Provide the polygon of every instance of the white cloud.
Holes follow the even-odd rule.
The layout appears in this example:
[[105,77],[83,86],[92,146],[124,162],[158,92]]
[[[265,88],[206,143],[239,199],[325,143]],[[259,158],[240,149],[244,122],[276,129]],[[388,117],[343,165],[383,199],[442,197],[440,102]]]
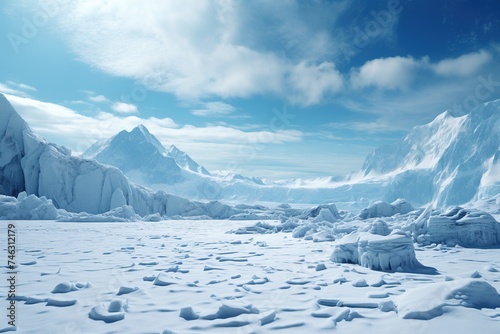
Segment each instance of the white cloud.
[[397,57],[381,58],[368,61],[358,69],[354,69],[351,73],[351,84],[353,88],[373,87],[392,90],[405,89],[411,83],[416,71],[426,60],[418,61],[411,57],[401,57]]
[[7,85],[8,84],[12,86],[18,87],[18,88],[26,91],[27,90],[32,91],[36,91],[38,90],[34,87],[21,83],[16,83],[12,81],[7,81]]
[[202,108],[192,110],[192,114],[203,117],[218,117],[227,115],[233,113],[237,109],[229,104],[219,101],[209,102],[204,103]]
[[11,94],[22,96],[26,96],[26,93],[22,91],[12,88],[2,83],[0,83],[0,93]]
[[343,86],[343,77],[336,69],[334,64],[329,62],[324,62],[317,66],[311,66],[303,62],[293,67],[290,73],[290,87],[291,85],[289,100],[298,104],[306,106],[319,103],[330,93],[339,92]]
[[55,104],[17,96],[5,95],[19,113],[35,131],[48,140],[67,147],[76,152],[81,153],[97,140],[108,138],[124,129],[129,131],[140,124],[144,125],[166,146],[174,144],[193,149],[204,159],[215,162],[230,154],[236,157],[243,156],[246,148],[254,148],[262,145],[279,144],[289,142],[298,142],[302,140],[302,132],[295,130],[285,130],[273,131],[264,129],[257,131],[245,131],[227,126],[217,125],[212,125],[204,127],[197,127],[190,125],[179,126],[171,118],[142,118],[135,116],[129,116],[123,117],[103,112],[99,113],[95,118],[82,115],[69,108]]
[[7,81],[4,83],[0,83],[0,93],[11,94],[21,96],[30,96],[25,92],[28,91],[38,91],[34,87],[21,83],[16,83],[12,81]]
[[333,129],[346,130],[350,130],[372,134],[377,133],[384,133],[397,131],[401,131],[402,129],[397,127],[397,125],[387,119],[382,118],[375,121],[366,121],[344,122],[333,122],[324,125]]
[[116,112],[124,114],[137,113],[138,111],[137,106],[135,106],[135,105],[122,102],[116,102],[112,104],[112,109]]
[[327,1],[320,1],[314,6],[303,5],[300,1],[291,0],[277,4],[266,1],[248,3],[232,0],[208,1],[176,1],[128,0],[126,6],[119,0],[95,1],[72,2],[62,8],[64,15],[59,15],[58,20],[64,37],[81,60],[112,75],[132,78],[148,88],[172,93],[181,98],[221,98],[246,97],[262,94],[288,98],[291,103],[306,105],[320,103],[323,97],[336,92],[341,80],[332,64],[324,61],[336,53],[338,36],[331,33],[338,16],[351,5],[345,0],[334,4]]
[[109,99],[102,95],[97,95],[93,96],[90,96],[88,99],[93,102],[100,103],[109,102]]
[[457,58],[444,59],[433,65],[432,64],[432,68],[436,74],[444,76],[468,76],[474,74],[493,59],[491,53],[485,50],[479,50],[481,51],[466,54],[462,55]]

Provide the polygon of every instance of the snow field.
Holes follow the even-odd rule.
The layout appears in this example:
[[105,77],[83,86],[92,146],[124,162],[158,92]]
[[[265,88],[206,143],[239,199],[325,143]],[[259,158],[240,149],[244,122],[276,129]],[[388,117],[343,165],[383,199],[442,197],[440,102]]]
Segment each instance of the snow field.
[[415,246],[416,259],[426,266],[437,269],[433,274],[413,272],[383,272],[348,263],[334,263],[329,260],[335,246],[333,242],[315,242],[292,237],[290,233],[243,235],[225,233],[245,225],[237,221],[183,221],[84,224],[47,221],[17,221],[19,269],[18,297],[19,331],[40,333],[41,323],[45,332],[80,333],[273,333],[331,332],[332,328],[352,332],[386,333],[387,328],[399,333],[468,333],[472,332],[493,333],[500,327],[500,271],[500,249],[471,249],[441,245]]

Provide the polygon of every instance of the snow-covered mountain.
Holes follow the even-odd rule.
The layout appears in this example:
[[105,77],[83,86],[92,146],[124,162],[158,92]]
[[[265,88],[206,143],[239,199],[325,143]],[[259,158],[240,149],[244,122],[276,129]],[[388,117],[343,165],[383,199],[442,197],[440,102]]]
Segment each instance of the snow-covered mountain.
[[173,145],[167,150],[143,125],[130,132],[123,131],[104,143],[94,145],[84,154],[103,163],[114,165],[124,171],[130,179],[156,189],[161,189],[180,196],[196,199],[223,199],[237,202],[252,201],[303,203],[317,204],[328,202],[338,203],[341,208],[359,209],[376,200],[391,202],[399,198],[404,198],[416,205],[423,205],[431,202],[438,206],[463,204],[469,201],[495,195],[500,192],[500,100],[480,105],[469,114],[456,116],[447,111],[439,115],[430,123],[414,127],[404,139],[392,145],[378,148],[367,157],[360,171],[345,178],[327,177],[307,180],[299,179],[270,182],[264,179],[244,176],[228,171],[215,171],[210,173]]
[[[130,206],[141,216],[154,213],[170,216],[180,215],[189,216],[229,217],[242,211],[217,202],[203,203],[193,202],[183,198],[167,194],[161,191],[154,192],[130,182],[119,169],[101,164],[96,161],[72,156],[69,150],[47,142],[36,134],[13,108],[4,95],[0,94],[0,195],[17,196],[24,191],[29,195],[44,196],[52,201],[56,207],[73,212],[84,212],[95,214],[106,212],[126,205]],[[145,130],[139,127],[138,131]],[[162,149],[159,145],[156,149]]]
[[387,183],[386,199],[391,200],[402,197],[408,199],[412,202],[422,204],[433,201],[438,206],[444,205],[461,204],[484,196],[497,194],[500,189],[500,99],[478,106],[468,114],[456,117],[447,111],[441,114],[428,124],[416,127],[402,140],[393,145],[378,148],[366,158],[362,168],[363,178],[361,182],[380,179]]
[[192,174],[211,175],[205,168],[194,161],[190,156],[173,145],[167,150],[159,141],[155,136],[151,134],[145,126],[140,125],[129,132],[124,130],[107,140],[96,143],[83,153],[81,157],[98,160],[98,162],[114,166],[120,169],[132,180],[137,183],[150,186],[155,185],[170,185],[183,182],[187,179],[193,178]]

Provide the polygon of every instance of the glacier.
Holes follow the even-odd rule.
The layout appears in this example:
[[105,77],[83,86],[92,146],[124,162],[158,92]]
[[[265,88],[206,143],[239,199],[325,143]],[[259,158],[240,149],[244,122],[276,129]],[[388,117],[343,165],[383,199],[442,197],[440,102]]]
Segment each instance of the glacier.
[[72,156],[69,150],[46,141],[37,135],[13,108],[5,96],[0,94],[0,194],[15,197],[24,191],[28,195],[49,199],[55,207],[72,212],[84,212],[90,214],[100,214],[127,205],[133,208],[136,213],[142,216],[157,213],[163,216],[204,216],[214,218],[227,218],[242,211],[217,202],[203,203],[195,202],[160,191],[155,192],[130,182],[118,168],[101,164],[92,159],[84,159]]

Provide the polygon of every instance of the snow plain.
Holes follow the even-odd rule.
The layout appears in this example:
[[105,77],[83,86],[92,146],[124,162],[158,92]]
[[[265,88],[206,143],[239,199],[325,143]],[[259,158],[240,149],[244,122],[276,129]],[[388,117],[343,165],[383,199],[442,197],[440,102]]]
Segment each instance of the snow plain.
[[[414,246],[417,260],[431,270],[426,272],[386,272],[371,270],[358,265],[333,263],[330,259],[336,242],[315,242],[301,238],[293,238],[291,233],[253,234],[226,233],[257,223],[246,221],[169,220],[156,222],[94,223],[74,223],[50,221],[1,221],[3,231],[8,223],[16,224],[19,271],[17,290],[18,332],[27,333],[328,333],[337,331],[341,333],[498,333],[500,322],[500,249],[449,247],[442,245]],[[6,233],[1,233],[0,242],[6,246]],[[5,291],[7,281],[1,279],[1,291]],[[2,297],[0,307],[5,310],[7,301]],[[2,278],[8,270],[2,266]]]

